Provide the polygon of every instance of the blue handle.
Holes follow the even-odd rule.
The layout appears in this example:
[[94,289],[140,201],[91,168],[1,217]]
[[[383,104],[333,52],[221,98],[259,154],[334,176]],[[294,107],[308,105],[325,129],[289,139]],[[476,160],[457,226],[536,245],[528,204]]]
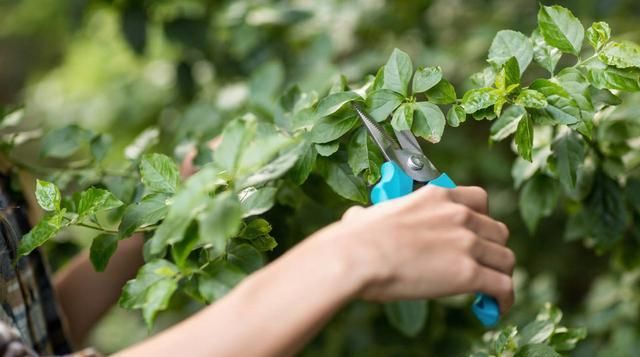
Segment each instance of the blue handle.
[[[384,163],[381,167],[381,181],[373,187],[371,194],[371,201],[376,204],[410,194],[413,190],[413,179],[404,172],[398,165],[390,161]],[[491,327],[496,325],[500,317],[499,306],[497,302],[494,298],[482,293],[477,293],[472,308],[475,315],[485,327]],[[455,183],[451,180],[447,174],[443,173],[437,178],[429,182],[429,184],[444,188],[452,189],[456,187]]]

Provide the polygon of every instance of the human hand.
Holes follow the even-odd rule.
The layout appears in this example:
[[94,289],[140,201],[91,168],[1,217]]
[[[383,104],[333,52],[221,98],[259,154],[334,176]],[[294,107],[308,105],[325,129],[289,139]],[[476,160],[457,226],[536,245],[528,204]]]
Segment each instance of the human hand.
[[344,249],[353,251],[354,266],[363,270],[363,283],[358,295],[366,300],[383,301],[422,298],[432,298],[479,291],[494,297],[498,300],[502,314],[508,312],[514,301],[512,276],[515,260],[513,252],[505,246],[509,235],[506,225],[487,216],[487,193],[479,187],[460,187],[450,190],[430,186],[426,186],[410,195],[368,208],[354,207],[346,212],[343,219],[334,227],[343,233],[338,235],[345,245]]

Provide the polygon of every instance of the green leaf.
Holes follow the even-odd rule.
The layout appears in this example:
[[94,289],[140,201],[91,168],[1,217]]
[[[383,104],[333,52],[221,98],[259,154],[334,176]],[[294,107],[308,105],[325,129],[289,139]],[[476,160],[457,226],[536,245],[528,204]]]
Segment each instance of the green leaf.
[[612,244],[622,239],[627,226],[628,217],[626,211],[624,193],[616,181],[599,171],[595,176],[592,191],[586,199],[584,207],[588,226],[588,234],[592,237],[599,248],[611,247]]
[[532,344],[530,345],[525,345],[520,348],[516,353],[514,357],[561,357],[561,355],[556,352],[553,348],[547,345],[543,344]]
[[413,68],[412,62],[408,54],[396,48],[393,51],[389,59],[384,67],[384,81],[383,88],[391,90],[406,97],[409,83],[411,79]]
[[428,314],[427,304],[425,300],[412,300],[410,301],[403,301],[388,303],[384,304],[385,313],[391,325],[406,335],[410,337],[416,336],[423,328]]
[[245,177],[238,183],[237,188],[241,189],[251,186],[258,186],[281,177],[291,169],[298,161],[301,156],[306,144],[301,142],[296,145],[290,147],[283,151],[276,157],[267,164],[260,168],[252,172],[249,176]]
[[60,191],[56,185],[50,182],[40,180],[36,180],[36,189],[35,193],[36,199],[41,208],[47,211],[51,212],[60,210],[61,195]]
[[273,251],[272,250],[278,245],[276,241],[272,236],[268,235],[263,235],[258,237],[257,237],[251,241],[252,246],[261,252]]
[[492,42],[489,52],[488,58],[489,62],[493,63],[499,67],[503,66],[510,58],[515,57],[517,61],[520,73],[521,75],[525,71],[531,62],[533,57],[533,47],[530,39],[520,32],[509,30],[502,30],[497,33]]
[[609,41],[611,36],[611,32],[609,24],[605,22],[595,22],[586,30],[587,38],[592,47],[597,51],[605,44]]
[[417,69],[414,75],[412,85],[412,92],[415,94],[424,92],[430,89],[440,82],[442,78],[443,73],[441,67],[437,66],[435,67],[421,67]]
[[517,348],[516,335],[517,337],[518,331],[515,326],[508,326],[501,330],[495,341],[494,345],[494,349],[497,354],[502,355],[505,351],[514,352]]
[[534,133],[533,128],[533,124],[528,114],[524,114],[521,118],[518,123],[515,135],[515,141],[518,152],[522,158],[530,162],[532,161],[532,157],[533,137]]
[[606,64],[612,66],[623,69],[626,68],[640,68],[640,46],[631,42],[617,42],[613,41],[606,44],[599,52],[599,59]]
[[368,202],[368,192],[364,182],[361,178],[354,176],[348,166],[324,159],[317,161],[318,170],[321,175],[329,186],[339,195],[347,199],[364,204]]
[[575,187],[579,168],[583,163],[585,156],[585,150],[583,142],[575,132],[569,131],[554,141],[552,148],[556,161],[556,165],[560,182],[561,182],[568,191],[572,191]]
[[194,262],[187,260],[194,249],[198,248],[198,243],[200,242],[200,238],[198,230],[198,225],[194,222],[192,222],[185,231],[183,239],[175,243],[171,247],[171,256],[175,264],[179,266],[181,270],[187,270],[192,269],[192,263]]
[[178,267],[166,260],[162,259],[156,259],[143,265],[138,272],[135,279],[128,281],[123,288],[123,292],[119,299],[119,305],[124,308],[129,309],[138,309],[143,308],[146,303],[146,294],[148,289],[157,282],[163,280],[171,280],[176,277],[179,273]]
[[271,209],[274,204],[276,192],[279,190],[275,187],[265,187],[258,189],[251,187],[240,192],[239,197],[243,213],[243,217],[247,217],[264,213]]
[[348,163],[352,170],[354,175],[358,176],[361,172],[366,171],[365,176],[368,183],[376,182],[379,178],[380,173],[379,168],[382,164],[384,160],[380,152],[370,138],[366,128],[362,127],[353,135],[347,147]]
[[347,103],[348,103],[361,97],[357,93],[350,91],[343,92],[339,92],[331,94],[321,100],[318,104],[316,111],[318,117],[323,117],[334,113]]
[[359,124],[359,120],[354,111],[352,110],[343,110],[331,116],[324,117],[318,120],[311,131],[311,141],[314,143],[326,143],[337,140],[357,125]]
[[548,104],[545,95],[535,90],[530,89],[522,90],[516,99],[515,104],[528,108],[541,109],[545,108]]
[[525,222],[528,229],[532,235],[535,231],[538,223],[540,219],[551,214],[556,207],[559,196],[559,190],[556,181],[545,175],[537,175],[526,182],[520,193],[519,207],[521,215]]
[[538,27],[541,34],[548,44],[559,49],[564,52],[578,56],[582,48],[584,37],[584,28],[580,21],[567,9],[558,5],[552,6],[541,6],[538,15]]
[[542,343],[545,342],[552,336],[555,326],[553,322],[546,320],[534,320],[526,325],[522,330],[520,334],[520,343],[521,345]]
[[412,130],[416,135],[420,136],[433,143],[439,142],[442,136],[446,122],[445,116],[444,115],[438,106],[428,102],[417,102],[415,105],[414,118]]
[[171,298],[179,286],[176,281],[172,279],[164,279],[152,284],[147,290],[145,296],[145,303],[142,308],[143,312],[143,316],[148,328],[151,329],[158,313],[167,308]]
[[296,185],[302,185],[306,181],[314,166],[317,157],[317,153],[313,145],[309,143],[305,143],[301,150],[301,154],[300,156],[289,172],[289,176]]
[[102,234],[93,239],[90,249],[90,260],[92,264],[96,271],[100,272],[104,271],[111,257],[115,252],[117,248],[118,244],[118,236],[111,234]]
[[214,152],[214,160],[220,167],[226,170],[232,175],[237,171],[244,151],[249,145],[256,135],[257,128],[258,126],[255,117],[247,115],[241,118],[236,119],[228,123],[224,129],[222,135],[222,141],[218,147]]
[[212,245],[216,252],[224,252],[227,242],[238,233],[241,227],[242,218],[243,214],[242,207],[236,195],[228,191],[217,195],[208,203],[206,208],[198,217],[200,242],[205,245]]
[[106,156],[110,148],[112,140],[110,136],[105,134],[97,135],[91,140],[90,145],[90,150],[94,160],[98,162],[102,161]]
[[561,352],[570,351],[574,349],[578,342],[586,338],[587,334],[586,328],[582,327],[580,328],[576,328],[568,329],[562,332],[555,332],[551,339],[549,343],[555,350]]
[[43,218],[32,228],[30,232],[24,235],[20,241],[18,249],[18,255],[22,256],[28,254],[35,249],[43,244],[48,240],[52,238],[57,234],[59,230],[66,226],[67,224],[62,222],[65,211],[64,209],[61,211],[48,215]]
[[556,48],[548,45],[537,29],[531,34],[531,40],[533,44],[534,59],[537,63],[548,71],[552,74],[554,73],[556,65],[562,56],[562,52]]
[[446,117],[448,125],[454,127],[458,127],[461,123],[466,121],[466,114],[465,109],[458,105],[453,105],[449,110]]
[[240,237],[244,239],[252,240],[264,235],[268,235],[272,229],[272,227],[267,220],[261,218],[257,218],[252,220],[248,222],[239,234]]
[[450,82],[443,78],[437,85],[430,89],[425,93],[429,101],[435,104],[450,104],[455,102],[457,97],[456,92],[454,86]]
[[155,153],[144,155],[140,164],[140,168],[141,180],[145,187],[145,194],[160,193],[175,193],[180,181],[179,172],[174,161],[165,155]]
[[635,92],[640,91],[640,70],[634,68],[620,69],[613,67],[606,67],[604,68],[593,68],[588,71],[588,78],[590,83],[595,87],[599,89],[621,90],[624,91]]
[[171,196],[163,193],[156,193],[145,196],[140,202],[135,202],[126,207],[122,220],[119,227],[119,234],[122,238],[127,237],[134,233],[138,228],[156,223],[165,218],[169,209],[167,203]]
[[241,268],[245,272],[249,274],[261,268],[265,264],[264,258],[260,252],[250,244],[242,243],[230,247],[227,252],[227,258],[229,262]]
[[546,98],[548,104],[542,111],[551,119],[561,124],[575,124],[580,120],[581,116],[579,105],[563,87],[556,83],[545,79],[537,79],[530,85],[530,89],[535,90],[543,94]]
[[378,122],[384,121],[403,101],[403,97],[399,94],[387,89],[379,89],[371,93],[366,99],[367,111],[372,118]]
[[220,299],[225,295],[247,275],[237,267],[227,262],[218,262],[220,263],[215,263],[213,268],[208,269],[208,274],[198,276],[198,289],[201,295],[210,303]]
[[315,144],[315,151],[321,156],[328,157],[334,154],[338,151],[340,145],[340,141],[334,141],[332,142],[320,144]]
[[80,219],[90,216],[99,212],[108,210],[122,206],[123,202],[119,200],[109,191],[92,187],[82,192],[81,191],[77,207],[77,213]]
[[76,125],[74,124],[68,126],[52,130],[45,135],[42,140],[41,155],[45,157],[61,159],[67,158],[78,152],[83,147],[88,145],[93,136],[91,132]]
[[490,131],[492,136],[490,137],[492,141],[499,141],[503,140],[515,132],[522,117],[526,115],[525,109],[517,105],[508,107],[497,120],[493,124]]
[[414,110],[413,103],[403,103],[394,113],[392,119],[391,124],[395,130],[401,131],[406,130],[410,130],[413,122],[413,114]]
[[500,97],[500,95],[498,91],[492,88],[481,88],[475,89],[466,92],[462,99],[462,106],[467,114],[472,114],[482,109],[488,108],[495,104]]

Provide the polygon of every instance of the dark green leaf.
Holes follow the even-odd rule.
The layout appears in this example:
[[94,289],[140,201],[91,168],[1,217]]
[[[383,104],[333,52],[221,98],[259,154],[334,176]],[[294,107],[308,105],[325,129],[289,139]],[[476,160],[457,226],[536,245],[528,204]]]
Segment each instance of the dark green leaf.
[[403,101],[403,97],[400,95],[388,89],[379,89],[370,94],[366,101],[368,113],[372,118],[378,122],[384,121]]
[[118,236],[111,234],[102,234],[93,239],[90,250],[90,259],[92,264],[96,271],[101,272],[105,269],[111,257],[116,250],[118,245]]
[[39,221],[31,230],[31,231],[23,236],[19,243],[18,252],[19,255],[26,255],[55,236],[60,229],[68,224],[63,223],[64,208],[63,210],[46,216]]
[[141,180],[145,187],[145,194],[160,193],[175,193],[180,181],[179,172],[174,161],[165,155],[155,153],[144,155],[140,164],[140,168]]
[[90,216],[99,212],[108,210],[122,206],[123,202],[119,200],[109,191],[92,187],[80,193],[80,197],[77,206],[77,212],[80,219]]
[[596,174],[592,191],[585,201],[585,209],[586,219],[589,235],[595,239],[599,247],[605,248],[610,246],[621,239],[627,226],[627,217],[624,194],[618,183],[600,171]]
[[442,71],[441,67],[438,66],[434,67],[418,68],[415,73],[413,78],[412,91],[415,94],[424,92],[430,89],[440,82],[442,78]]
[[581,116],[579,105],[564,88],[558,84],[549,80],[539,79],[530,84],[530,89],[535,90],[543,94],[546,98],[548,104],[543,111],[551,119],[561,124],[575,124],[580,120]]
[[293,182],[298,185],[302,185],[306,180],[314,167],[317,156],[314,146],[309,143],[305,143],[301,151],[301,155],[293,166],[290,171],[290,176]]
[[168,207],[167,202],[171,196],[161,193],[157,193],[155,194],[147,195],[139,202],[132,203],[125,209],[123,217],[119,227],[119,233],[121,237],[127,237],[134,233],[139,228],[148,225],[154,224],[165,217],[168,211]]
[[314,143],[327,143],[338,139],[348,132],[358,124],[359,124],[359,120],[356,114],[353,110],[343,110],[331,116],[321,118],[313,127],[311,131],[311,141]]
[[358,177],[354,176],[348,166],[324,159],[317,161],[318,170],[329,186],[338,194],[343,197],[353,201],[359,202],[364,204],[368,202],[368,193],[364,181]]
[[261,268],[265,264],[264,258],[260,252],[250,244],[243,243],[241,244],[234,245],[227,250],[227,258],[229,262],[241,268],[245,272],[249,274]]
[[323,117],[334,113],[340,109],[343,105],[359,98],[360,98],[358,94],[354,92],[350,91],[344,92],[339,92],[331,94],[321,100],[318,104],[316,111],[318,117]]
[[261,252],[273,251],[272,250],[278,245],[276,241],[272,236],[268,235],[263,235],[258,237],[257,237],[251,241],[252,246]]
[[553,348],[547,345],[541,344],[532,344],[530,345],[526,345],[521,347],[516,353],[514,357],[561,357],[561,355],[556,352]]
[[205,275],[200,275],[198,278],[198,288],[203,297],[209,302],[215,301],[221,298],[225,295],[247,275],[237,267],[227,262],[214,263],[214,269],[210,269],[209,274]]
[[82,147],[88,145],[93,135],[90,131],[79,127],[74,124],[65,127],[52,130],[43,137],[42,141],[41,154],[45,157],[64,159],[76,153]]
[[244,190],[239,194],[241,206],[244,213],[242,217],[247,217],[261,214],[269,210],[273,205],[275,200],[275,196],[278,189],[275,187],[265,187],[258,189],[251,187]]
[[570,53],[578,56],[581,50],[584,37],[584,28],[580,21],[567,9],[558,5],[552,6],[541,6],[538,15],[538,28],[544,39],[548,44],[561,50],[566,53]]
[[589,42],[595,50],[599,50],[602,46],[608,42],[611,36],[611,32],[609,24],[605,22],[595,22],[586,30],[587,38]]
[[413,116],[414,108],[413,103],[404,103],[398,108],[396,110],[393,115],[392,119],[391,124],[395,130],[401,131],[406,130],[410,130],[412,126],[413,122]]
[[536,62],[552,74],[553,74],[556,66],[558,62],[562,56],[562,52],[558,49],[547,44],[544,39],[537,29],[532,34],[531,39],[533,43],[534,58]]
[[516,130],[515,137],[515,141],[518,152],[522,158],[526,160],[531,162],[532,160],[533,134],[534,136],[533,124],[528,114],[524,114],[520,119]]
[[407,96],[408,86],[412,75],[413,69],[412,62],[408,54],[396,48],[393,51],[389,59],[384,67],[384,83],[383,88],[389,89],[403,96]]
[[377,181],[379,174],[379,168],[383,161],[383,159],[379,151],[373,143],[365,127],[362,127],[353,135],[347,147],[348,159],[348,163],[352,170],[354,175],[358,175],[362,172],[366,170],[367,181],[370,182]]
[[137,274],[135,279],[128,281],[123,288],[123,292],[119,299],[119,305],[124,308],[129,309],[139,309],[144,307],[147,301],[146,294],[149,288],[156,283],[162,280],[171,280],[177,276],[179,270],[175,265],[164,259],[157,259],[147,263],[141,267]]
[[451,83],[445,79],[442,79],[437,85],[430,89],[425,93],[430,102],[437,104],[450,104],[455,102],[457,97],[455,89]]
[[529,38],[519,32],[510,30],[504,30],[498,32],[494,38],[490,48],[488,58],[489,62],[493,63],[499,67],[503,66],[510,58],[515,57],[517,61],[520,73],[518,74],[524,73],[533,58],[533,47]]
[[556,166],[558,172],[559,180],[568,191],[572,191],[575,187],[579,168],[583,163],[585,154],[584,144],[578,135],[573,131],[569,131],[557,139],[552,145],[552,149],[557,162]]
[[423,328],[427,317],[428,310],[426,301],[422,300],[414,300],[410,301],[402,301],[384,304],[384,307],[386,315],[391,325],[409,337],[417,335]]
[[532,235],[535,231],[538,223],[540,219],[551,214],[556,207],[559,196],[559,190],[556,181],[545,175],[536,175],[530,180],[526,182],[520,193],[520,198],[519,203],[521,215],[526,224],[528,229]]
[[208,202],[207,206],[198,217],[199,227],[200,242],[205,245],[212,245],[216,252],[224,252],[227,242],[239,232],[243,214],[242,207],[236,195],[228,191],[217,195],[213,199]]
[[448,125],[454,127],[458,127],[461,123],[466,121],[466,114],[465,109],[458,105],[453,105],[449,110],[446,117]]
[[164,279],[158,281],[150,286],[145,293],[145,303],[142,308],[143,312],[143,316],[148,328],[151,329],[158,313],[167,308],[170,300],[174,293],[177,289],[178,285],[176,281],[172,279]]
[[587,329],[583,327],[579,328],[566,329],[566,331],[558,332],[556,331],[549,342],[552,347],[557,351],[564,352],[573,350],[579,341],[584,339],[587,335]]
[[36,189],[35,193],[36,199],[41,208],[47,211],[59,211],[60,209],[61,195],[60,191],[56,185],[47,181],[37,180],[36,183]]
[[252,240],[264,235],[268,235],[271,232],[272,228],[268,221],[262,218],[258,218],[252,220],[248,222],[239,234],[241,238]]
[[103,135],[98,135],[93,138],[90,143],[90,150],[94,160],[98,162],[102,161],[106,156],[110,148],[112,140],[109,135],[101,134]]
[[412,130],[416,135],[420,136],[433,143],[439,142],[442,136],[446,122],[445,116],[444,115],[438,106],[428,102],[417,102],[415,105],[414,117]]

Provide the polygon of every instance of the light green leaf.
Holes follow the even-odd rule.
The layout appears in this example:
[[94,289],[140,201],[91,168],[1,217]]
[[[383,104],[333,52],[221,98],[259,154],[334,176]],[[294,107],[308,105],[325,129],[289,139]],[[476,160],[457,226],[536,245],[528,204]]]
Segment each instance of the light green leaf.
[[301,142],[296,145],[290,146],[285,150],[279,153],[279,155],[265,165],[249,174],[249,176],[245,177],[238,183],[237,188],[240,189],[252,186],[258,186],[281,177],[291,169],[298,161],[301,156],[306,144]]
[[466,114],[465,109],[458,105],[453,105],[449,110],[446,117],[448,125],[454,127],[458,127],[461,123],[466,121]]
[[240,192],[239,198],[243,213],[243,217],[247,217],[261,214],[268,211],[274,204],[276,192],[279,190],[275,187],[265,187],[258,189],[251,187]]
[[357,93],[350,91],[346,91],[344,92],[339,92],[331,94],[321,100],[318,104],[316,111],[318,117],[323,117],[334,113],[340,109],[343,105],[361,97]]
[[158,281],[150,286],[147,290],[145,296],[145,303],[142,308],[143,312],[143,316],[148,328],[151,329],[158,313],[167,308],[171,298],[177,289],[178,285],[176,281],[172,279],[164,279]]
[[606,64],[612,66],[623,69],[626,68],[640,68],[640,46],[631,42],[617,42],[613,41],[606,44],[599,52],[599,59]]
[[313,145],[309,143],[304,143],[301,149],[301,154],[300,156],[289,172],[289,176],[296,185],[302,185],[306,180],[314,167],[317,156],[317,153]]
[[255,138],[258,125],[255,117],[247,115],[243,117],[232,121],[227,124],[222,134],[222,142],[214,152],[214,160],[220,167],[226,170],[232,175],[237,171],[244,151]]
[[93,157],[94,161],[99,162],[103,160],[106,156],[110,148],[112,140],[110,135],[103,134],[94,136],[90,143],[90,150]]
[[547,44],[544,39],[537,29],[531,34],[531,40],[533,44],[534,60],[540,65],[552,74],[554,73],[556,65],[562,56],[562,52],[558,49]]
[[144,155],[140,164],[140,168],[141,180],[145,187],[145,194],[160,193],[175,193],[180,181],[179,172],[174,161],[168,157],[161,154],[153,153]]
[[521,345],[542,343],[547,341],[553,333],[554,329],[554,323],[548,320],[535,320],[525,325],[520,334],[520,343]]
[[518,74],[524,73],[531,62],[533,57],[533,47],[530,39],[520,32],[509,30],[502,30],[497,33],[492,42],[489,52],[488,61],[500,67],[505,64],[511,57],[515,57],[517,61],[520,73]]
[[438,106],[428,102],[417,102],[415,105],[414,117],[412,130],[416,135],[420,136],[433,143],[439,142],[442,136],[446,122],[445,116],[444,115]]
[[313,127],[311,131],[311,141],[314,143],[327,143],[338,139],[348,132],[358,124],[359,124],[359,120],[356,114],[353,110],[343,110],[333,115],[321,118]]
[[551,339],[549,343],[555,350],[561,352],[570,351],[574,349],[578,342],[586,338],[587,334],[586,328],[582,327],[580,328],[572,328],[565,331],[559,332],[555,332]]
[[559,190],[556,181],[545,175],[537,175],[526,182],[520,193],[520,197],[519,204],[521,216],[525,222],[528,229],[532,235],[535,231],[538,223],[540,219],[551,214],[557,205],[559,196]]
[[208,274],[198,276],[198,289],[201,295],[210,303],[220,299],[225,295],[244,278],[246,277],[246,273],[245,273],[237,267],[227,262],[221,262],[214,264],[213,268],[208,270]]
[[276,241],[272,236],[268,235],[264,235],[257,237],[251,241],[251,245],[255,248],[261,252],[273,251],[272,250],[278,245]]
[[580,120],[581,116],[579,105],[564,88],[558,84],[549,80],[543,79],[539,79],[530,84],[530,89],[535,90],[543,94],[546,98],[548,104],[542,111],[550,118],[561,124],[575,124]]
[[500,93],[496,90],[492,88],[481,88],[475,89],[466,92],[462,99],[462,106],[467,114],[472,114],[480,110],[490,107],[495,104],[500,97]]
[[451,83],[445,79],[442,79],[437,85],[430,89],[425,93],[429,101],[435,104],[450,104],[455,102],[457,97],[455,89]]
[[108,210],[122,206],[123,202],[119,200],[109,191],[92,187],[82,192],[81,191],[77,207],[77,212],[80,219],[90,216],[99,212]]
[[119,299],[119,305],[124,308],[129,309],[140,309],[144,307],[146,303],[146,294],[148,289],[157,282],[163,280],[171,280],[176,277],[179,273],[178,267],[166,260],[162,259],[156,259],[143,265],[137,273],[136,278],[129,281],[124,286],[122,294]]
[[407,96],[408,86],[412,76],[413,68],[412,62],[408,54],[396,48],[393,51],[389,59],[384,67],[384,81],[383,88],[391,90],[403,96]]
[[387,89],[379,89],[372,92],[366,100],[367,110],[371,117],[378,122],[384,121],[403,101],[403,97],[399,94]]
[[166,217],[169,208],[167,204],[168,201],[171,196],[163,193],[155,193],[144,197],[140,202],[135,202],[131,204],[125,209],[123,217],[119,227],[119,234],[122,238],[127,237],[134,233],[137,229],[144,226],[153,224]]
[[117,248],[118,244],[118,236],[111,234],[101,234],[93,239],[90,249],[90,260],[92,264],[96,271],[100,272],[104,271],[111,257],[115,252]]
[[517,344],[516,337],[518,333],[517,327],[513,326],[508,326],[501,330],[495,341],[494,345],[494,349],[497,354],[501,355],[505,352],[514,352],[517,348]]
[[251,245],[246,243],[232,245],[227,252],[227,258],[229,262],[239,267],[248,274],[257,270],[263,266],[265,262],[262,254],[255,248]]
[[561,357],[561,355],[555,352],[553,348],[547,345],[543,344],[532,344],[530,345],[525,345],[521,347],[516,353],[514,357]]
[[332,142],[320,144],[315,144],[315,151],[321,156],[328,157],[334,154],[338,151],[340,144],[340,142],[336,140]]
[[61,211],[48,215],[43,218],[32,228],[30,232],[24,235],[20,241],[18,249],[18,255],[22,256],[28,254],[35,249],[43,244],[48,240],[52,238],[57,234],[59,230],[68,225],[67,223],[63,223],[63,218],[65,211],[64,209]]
[[533,124],[528,114],[524,114],[521,118],[518,123],[515,136],[515,141],[518,152],[522,158],[526,160],[531,162],[532,160],[533,135],[534,133],[533,128]]
[[578,56],[582,48],[584,37],[584,28],[580,21],[567,9],[558,5],[552,6],[541,6],[538,15],[538,27],[541,34],[548,44],[559,49],[564,52]]
[[493,124],[490,131],[492,136],[490,137],[492,141],[499,141],[503,140],[515,132],[522,117],[526,115],[525,109],[518,105],[514,105],[507,108],[498,119]]
[[347,199],[365,204],[368,202],[368,192],[363,180],[358,177],[354,176],[350,169],[346,165],[337,163],[333,161],[323,159],[317,161],[318,170],[328,185],[339,195]]
[[252,220],[247,223],[239,234],[240,237],[244,239],[252,240],[264,235],[268,235],[271,231],[272,227],[269,222],[261,218],[257,218]]
[[589,82],[595,87],[599,89],[621,90],[624,91],[635,92],[640,91],[640,70],[634,68],[620,69],[613,67],[607,67],[605,68],[593,68],[589,70],[588,75]]
[[353,135],[347,147],[348,163],[352,170],[354,175],[358,176],[361,172],[366,171],[365,176],[369,183],[378,181],[380,175],[379,168],[383,162],[383,158],[380,152],[372,142],[366,129],[367,128],[362,127]]
[[76,125],[73,124],[68,126],[51,130],[44,136],[42,140],[41,155],[45,157],[61,159],[67,158],[78,152],[81,148],[89,145],[89,143],[93,136],[91,132]]
[[217,195],[211,200],[207,204],[206,208],[200,213],[198,217],[200,241],[203,245],[212,245],[216,252],[223,253],[228,241],[238,233],[241,227],[242,218],[243,214],[242,207],[236,195],[228,191]]
[[392,119],[391,124],[395,130],[401,131],[406,130],[410,130],[413,122],[413,114],[414,110],[413,103],[403,103],[394,113]]
[[545,95],[533,89],[526,89],[522,90],[516,99],[515,104],[528,108],[541,109],[545,108],[548,104]]
[[552,146],[553,153],[556,159],[556,165],[560,182],[561,182],[568,191],[572,191],[575,187],[579,168],[583,163],[585,155],[585,150],[583,142],[575,132],[570,131],[557,139]]
[[60,209],[61,195],[60,191],[56,185],[50,182],[40,180],[36,180],[36,189],[35,193],[36,199],[41,208],[42,208],[46,211],[52,212],[53,211],[59,211]]
[[442,78],[442,68],[438,66],[434,67],[427,67],[425,68],[421,67],[417,69],[414,75],[412,85],[412,92],[415,94],[424,92],[430,89],[440,82]]
[[586,30],[587,38],[592,47],[597,51],[605,44],[609,41],[611,36],[611,32],[609,24],[605,22],[595,22]]
[[402,301],[390,303],[386,303],[384,306],[385,313],[391,325],[406,335],[410,337],[417,335],[423,328],[426,320],[428,311],[426,300],[412,300],[410,301]]

